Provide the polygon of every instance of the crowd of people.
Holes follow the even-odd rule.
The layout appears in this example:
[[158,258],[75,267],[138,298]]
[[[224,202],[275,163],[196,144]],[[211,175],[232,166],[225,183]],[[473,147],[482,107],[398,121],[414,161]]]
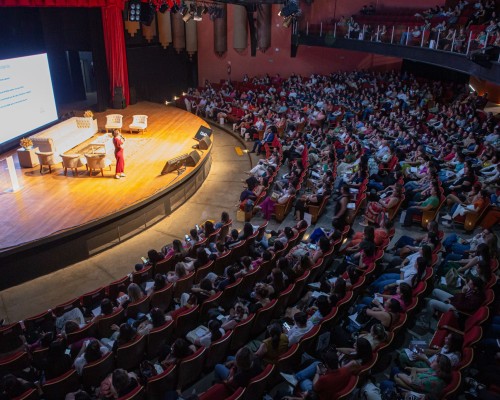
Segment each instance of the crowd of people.
[[[455,7],[436,6],[408,16],[405,20],[398,19],[398,15],[392,13],[386,14],[382,11],[378,12],[372,9],[368,10],[368,6],[364,7],[357,15],[347,18],[343,17],[334,22],[336,26],[336,34],[345,35],[346,38],[382,42],[398,43],[402,45],[413,45],[424,46],[441,50],[461,53],[477,50],[491,50],[498,58],[500,45],[500,23],[498,7],[493,0],[485,1],[479,0],[471,4],[465,0],[457,3]],[[377,23],[370,23],[370,19],[376,19]]]
[[[230,335],[238,346],[226,351],[213,367],[216,398],[226,398],[274,365],[293,391],[281,397],[320,400],[335,398],[353,380],[368,399],[397,398],[410,391],[438,399],[457,374],[468,374],[471,396],[495,396],[494,372],[498,373],[498,316],[486,325],[484,339],[472,344],[456,332],[483,307],[498,307],[493,294],[498,267],[496,234],[489,227],[472,237],[442,231],[443,222],[454,229],[469,214],[481,214],[484,220],[495,217],[499,177],[499,120],[481,110],[483,98],[459,84],[422,80],[406,73],[355,71],[305,77],[245,77],[242,82],[206,83],[203,88],[189,90],[184,100],[190,111],[226,124],[251,144],[255,162],[238,203],[254,217],[239,231],[232,228],[229,212],[223,211],[218,221],[208,220],[192,228],[186,236],[149,252],[143,263],[137,264],[131,274],[96,298],[99,302],[50,311],[43,325],[25,323],[21,347],[9,350],[43,355],[31,358],[29,372],[14,370],[2,377],[0,398],[13,399],[32,388],[43,391],[45,383],[73,369],[83,377],[91,365],[169,326],[174,326],[149,356],[139,357],[133,368],[111,370],[97,388],[86,385],[66,398],[120,398],[149,383],[150,377],[160,375]],[[422,339],[441,331],[442,340],[396,347],[400,352],[389,379],[380,380],[367,373],[387,349],[394,349],[396,338],[411,335]],[[311,358],[288,364],[283,357],[293,347],[303,348],[309,337],[328,332],[328,339],[311,348]],[[294,201],[295,224],[286,222],[281,229],[268,229],[277,204]],[[311,206],[316,206],[328,199],[326,215],[311,228],[306,220]],[[471,346],[475,346],[475,380],[462,364]],[[161,394],[167,399],[176,399],[186,387],[180,384]],[[452,331],[435,327],[442,315],[447,316]],[[114,316],[121,316],[106,332],[97,328]],[[251,331],[244,334],[244,327],[257,320]],[[171,297],[165,302],[158,301],[167,291]],[[426,229],[425,234],[418,233],[415,224]],[[408,317],[420,313],[416,323]]]

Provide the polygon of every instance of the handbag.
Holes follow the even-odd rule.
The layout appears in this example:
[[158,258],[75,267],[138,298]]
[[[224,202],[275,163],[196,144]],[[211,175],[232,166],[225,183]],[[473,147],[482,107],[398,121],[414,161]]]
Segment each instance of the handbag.
[[455,268],[450,268],[446,274],[445,277],[446,285],[449,287],[453,287],[451,288],[457,287],[457,282],[459,278],[459,274]]

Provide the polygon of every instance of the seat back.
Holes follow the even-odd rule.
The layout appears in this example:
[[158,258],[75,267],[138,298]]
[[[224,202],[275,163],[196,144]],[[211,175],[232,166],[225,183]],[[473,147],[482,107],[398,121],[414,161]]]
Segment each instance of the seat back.
[[125,313],[124,309],[120,308],[112,314],[108,316],[105,316],[99,319],[97,323],[98,331],[98,336],[102,338],[105,337],[110,337],[114,331],[111,328],[112,325],[120,325],[124,318]]
[[154,274],[160,273],[161,274],[166,274],[170,271],[174,270],[175,265],[178,261],[177,257],[174,255],[172,255],[167,258],[157,263],[154,268]]
[[146,115],[133,115],[133,118],[132,125],[141,124],[147,124],[148,116]]
[[122,124],[123,116],[124,115],[118,114],[110,114],[106,116],[106,125],[111,125]]
[[75,298],[71,300],[59,305],[55,307],[54,306],[53,312],[57,317],[61,316],[65,313],[75,308],[79,308],[80,306],[80,300],[79,298]]
[[109,284],[106,290],[107,294],[108,297],[112,300],[116,300],[117,297],[120,292],[126,292],[126,290],[129,284],[130,284],[130,280],[129,276],[126,276],[122,278]]
[[255,320],[255,314],[251,314],[244,320],[239,322],[234,328],[230,347],[231,353],[234,353],[242,347],[249,342],[251,336],[252,328],[253,324]]
[[290,296],[293,291],[295,285],[294,284],[290,284],[287,288],[280,293],[278,297],[273,316],[275,318],[280,318],[284,313],[286,308],[289,303]]
[[15,400],[37,400],[40,398],[38,393],[38,389],[34,388],[30,389],[29,389],[19,396],[12,399]]
[[308,280],[309,280],[310,272],[309,270],[305,271],[303,275],[296,280],[293,289],[288,301],[288,304],[296,304],[301,297],[303,291]]
[[106,160],[106,155],[104,154],[85,154],[85,155],[87,162],[88,168],[91,170],[95,170],[99,169],[100,170],[106,167],[105,158]]
[[204,322],[208,320],[209,316],[208,311],[212,308],[216,308],[219,304],[220,299],[223,293],[224,292],[220,291],[211,296],[202,303],[200,309],[200,322]]
[[77,168],[82,165],[80,158],[81,156],[78,154],[61,154],[60,156],[62,160],[62,164],[64,168]]
[[66,336],[66,340],[68,345],[76,342],[82,339],[91,337],[95,337],[97,333],[97,324],[92,322],[91,322],[74,332],[68,333]]
[[349,382],[345,385],[343,389],[338,392],[333,396],[332,397],[338,400],[343,399],[348,399],[356,388],[357,385],[359,380],[359,376],[354,374],[350,376]]
[[260,309],[256,312],[256,316],[255,321],[252,327],[252,338],[257,336],[264,331],[271,320],[272,316],[274,315],[274,311],[277,303],[277,299],[274,299],[266,306]]
[[188,292],[191,287],[193,283],[195,274],[194,272],[190,272],[185,276],[178,280],[175,285],[173,295],[174,299],[179,299],[183,292]]
[[210,347],[208,349],[206,357],[205,366],[206,370],[212,370],[216,364],[223,362],[229,352],[229,347],[232,339],[233,331],[228,331],[221,338],[216,341],[212,342]]
[[85,388],[98,387],[104,378],[110,373],[114,370],[114,355],[111,351],[102,357],[98,360],[94,362],[88,364],[83,367],[81,378],[81,382]]
[[118,400],[140,400],[144,399],[145,395],[145,388],[142,386],[137,386],[134,390],[127,394],[123,396],[118,398]]
[[42,390],[45,397],[49,399],[60,400],[65,399],[67,393],[76,392],[80,386],[79,377],[75,369],[71,369],[71,370],[60,376],[56,378],[46,381],[42,386]]
[[148,359],[152,359],[159,355],[158,353],[171,337],[173,332],[174,326],[174,321],[170,320],[161,326],[156,328],[152,329],[146,337],[146,355]]
[[184,336],[190,331],[194,329],[198,325],[199,309],[200,308],[197,304],[196,306],[189,309],[183,312],[176,317],[174,335],[179,338]]
[[151,297],[151,307],[156,308],[160,308],[164,312],[169,308],[173,295],[173,284],[168,283],[164,288],[153,292],[150,297]]
[[439,398],[444,399],[452,399],[458,392],[460,388],[462,383],[462,379],[461,374],[459,371],[453,371],[452,370],[450,383],[443,389],[439,397]]
[[170,390],[175,390],[177,378],[177,364],[169,365],[162,373],[148,379],[146,388],[147,394],[147,399],[163,399],[163,395]]
[[267,389],[271,386],[274,372],[276,367],[272,364],[268,364],[262,373],[252,379],[247,386],[243,399],[248,400],[258,399],[262,398]]
[[177,387],[178,389],[182,390],[192,383],[196,381],[202,373],[207,351],[206,347],[200,347],[195,353],[181,360],[179,364],[179,373]]
[[117,368],[122,368],[126,370],[131,370],[139,366],[140,362],[143,360],[145,351],[146,343],[146,337],[141,335],[137,335],[137,337],[131,341],[120,346],[118,348],[116,352],[116,364]]
[[151,298],[150,296],[146,296],[137,301],[129,304],[126,310],[127,319],[128,318],[133,318],[135,319],[139,313],[146,314],[147,314],[150,308],[150,304]]
[[214,264],[214,263],[213,259],[206,264],[202,266],[195,272],[194,283],[197,284],[210,272],[212,272]]
[[132,275],[132,282],[137,284],[140,285],[147,281],[152,279],[153,275],[152,276],[153,271],[153,267],[151,266],[147,266],[142,269],[142,270],[134,272]]
[[30,358],[27,352],[23,351],[21,352],[17,352],[8,356],[4,358],[0,359],[0,377],[2,377],[8,373],[15,373],[23,370],[24,369],[29,367],[31,363]]
[[101,287],[97,289],[87,293],[81,296],[80,300],[82,307],[83,307],[88,310],[93,309],[99,306],[102,299],[106,296],[104,287]]
[[225,309],[229,309],[229,308],[234,302],[238,293],[239,293],[243,280],[243,278],[238,278],[234,283],[227,285],[222,294],[219,301],[220,306],[224,308]]
[[[20,323],[15,323],[1,327],[0,328],[0,354],[8,353],[19,348],[24,345],[20,335],[24,334]],[[30,327],[33,331],[40,326],[34,319]],[[45,316],[49,314],[44,313],[40,315],[40,323],[45,322]],[[52,327],[54,327],[53,322],[52,323]]]
[[[198,398],[200,400],[220,400],[224,399],[226,400],[231,399],[235,400],[241,398],[241,396],[245,389],[243,388],[239,388],[231,395],[230,389],[226,385],[221,383],[213,384],[206,392],[200,394]],[[240,397],[232,397],[237,393]]]
[[52,152],[38,152],[34,153],[38,156],[38,158],[40,165],[53,165],[57,163],[56,158],[55,160],[54,153]]

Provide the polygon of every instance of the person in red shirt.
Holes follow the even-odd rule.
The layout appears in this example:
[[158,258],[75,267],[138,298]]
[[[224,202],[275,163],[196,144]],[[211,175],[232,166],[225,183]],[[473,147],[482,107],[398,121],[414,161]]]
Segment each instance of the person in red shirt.
[[291,385],[299,387],[301,391],[306,392],[314,391],[319,396],[320,400],[333,400],[337,398],[337,393],[343,389],[349,381],[352,373],[350,369],[346,368],[339,368],[339,362],[336,350],[331,349],[326,352],[323,357],[323,362],[317,361],[313,362],[307,367],[294,375],[280,373]]

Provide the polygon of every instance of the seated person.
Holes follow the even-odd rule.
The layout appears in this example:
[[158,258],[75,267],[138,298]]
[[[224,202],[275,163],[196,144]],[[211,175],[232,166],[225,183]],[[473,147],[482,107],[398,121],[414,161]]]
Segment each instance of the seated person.
[[267,331],[267,337],[262,343],[258,349],[254,354],[255,357],[262,359],[264,363],[269,363],[276,364],[280,356],[285,353],[288,349],[288,339],[287,335],[283,332],[283,328],[279,322],[275,322],[268,326]]
[[286,334],[288,338],[289,346],[299,342],[302,337],[314,327],[313,323],[307,317],[307,313],[300,311],[293,315],[294,324]]
[[334,394],[339,392],[346,386],[350,379],[352,372],[347,368],[343,367],[339,368],[339,362],[337,352],[332,349],[326,352],[322,358],[323,362],[315,361],[301,371],[295,374],[290,374],[280,373],[293,387],[298,386],[301,391],[314,392],[318,394],[320,400],[327,400],[336,398]]
[[383,381],[381,384],[381,391],[385,392],[397,386],[407,390],[414,391],[427,395],[427,398],[434,400],[439,398],[440,393],[450,381],[451,377],[451,363],[449,358],[443,355],[438,355],[428,368],[409,368],[409,374],[400,372],[395,374],[392,381]]
[[216,378],[220,381],[223,381],[227,387],[233,391],[240,387],[246,387],[250,381],[262,371],[262,369],[250,350],[246,347],[243,347],[237,352],[235,357],[228,357],[228,358],[225,364],[217,364],[214,370]]

